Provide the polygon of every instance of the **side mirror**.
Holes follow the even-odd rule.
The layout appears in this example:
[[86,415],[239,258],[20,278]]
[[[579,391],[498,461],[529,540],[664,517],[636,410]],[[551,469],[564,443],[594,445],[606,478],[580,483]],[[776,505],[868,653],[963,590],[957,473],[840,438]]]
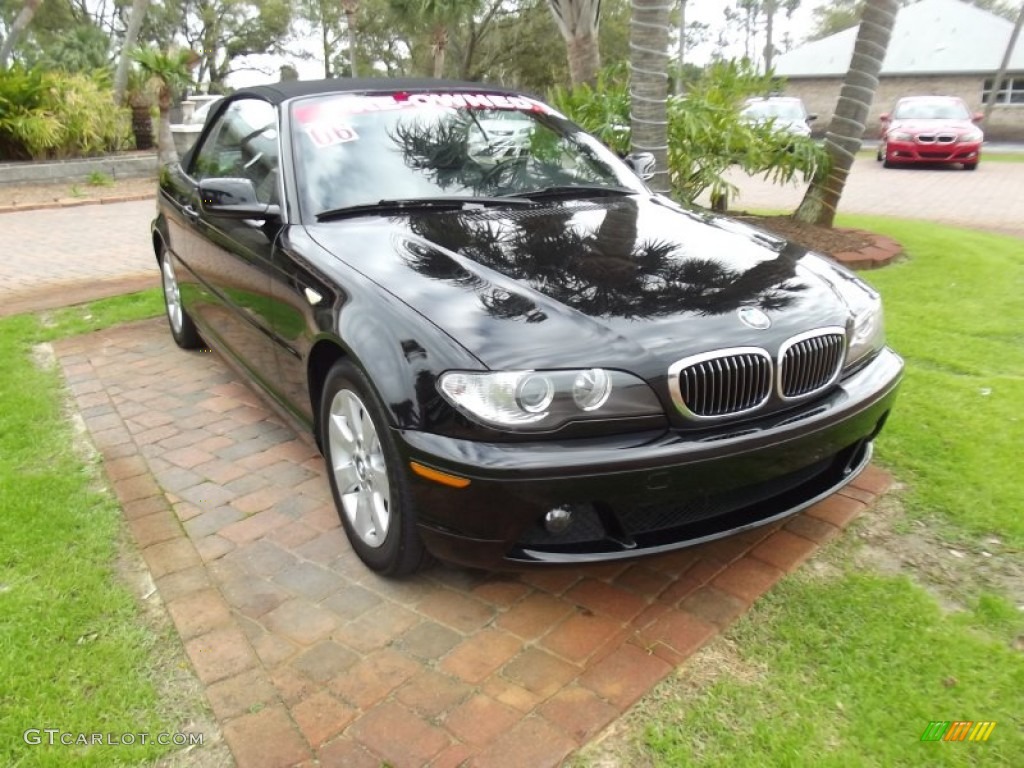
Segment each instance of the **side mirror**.
[[648,152],[628,154],[624,159],[627,164],[641,179],[645,181],[653,178],[655,172],[656,160],[653,154]]
[[981,112],[977,112],[972,115],[972,122],[977,123],[982,122],[985,114]]
[[890,121],[890,114],[888,113],[882,113],[879,117],[879,118],[882,123],[886,123]]
[[208,215],[234,219],[245,219],[266,220],[280,217],[280,207],[259,201],[256,195],[255,186],[251,180],[246,178],[211,178],[200,181],[198,189],[201,210]]
[[818,116],[817,114],[813,113],[807,115],[806,120],[806,122],[809,124],[817,120]]

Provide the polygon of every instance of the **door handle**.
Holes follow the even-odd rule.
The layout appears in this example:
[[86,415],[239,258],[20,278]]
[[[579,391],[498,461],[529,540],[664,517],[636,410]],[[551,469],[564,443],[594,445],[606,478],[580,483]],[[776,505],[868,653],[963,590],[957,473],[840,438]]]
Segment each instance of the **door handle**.
[[196,221],[199,217],[199,212],[190,204],[186,204],[182,209],[183,214],[191,221]]

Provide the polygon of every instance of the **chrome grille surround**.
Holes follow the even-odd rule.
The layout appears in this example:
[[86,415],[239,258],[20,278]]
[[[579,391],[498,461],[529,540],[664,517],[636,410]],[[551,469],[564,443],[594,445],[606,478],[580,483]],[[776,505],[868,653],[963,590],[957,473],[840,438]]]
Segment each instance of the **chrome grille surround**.
[[668,381],[671,398],[679,411],[689,419],[710,420],[735,416],[753,411],[761,407],[771,396],[773,360],[765,350],[758,347],[737,347],[712,351],[684,358],[671,365],[668,371]]
[[781,400],[789,402],[815,395],[834,383],[839,377],[845,357],[846,347],[846,335],[843,327],[834,326],[817,329],[796,335],[782,344],[778,353],[776,391]]

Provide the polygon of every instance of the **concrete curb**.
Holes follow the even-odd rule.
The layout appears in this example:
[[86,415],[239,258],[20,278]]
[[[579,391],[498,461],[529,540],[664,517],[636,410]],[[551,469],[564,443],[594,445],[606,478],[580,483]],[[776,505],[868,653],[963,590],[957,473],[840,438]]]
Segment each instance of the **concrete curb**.
[[78,207],[87,205],[108,204],[127,202],[142,201],[155,198],[155,193],[123,195],[108,197],[83,199],[75,198],[64,198],[53,201],[8,205],[0,205],[0,214],[49,209]]

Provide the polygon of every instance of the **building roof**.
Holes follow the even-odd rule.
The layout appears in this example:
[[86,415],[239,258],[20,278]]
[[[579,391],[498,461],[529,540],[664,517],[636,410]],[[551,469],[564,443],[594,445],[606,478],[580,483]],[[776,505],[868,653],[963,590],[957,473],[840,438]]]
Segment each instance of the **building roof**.
[[[1013,23],[1000,16],[958,0],[924,0],[899,10],[880,75],[919,75],[993,73],[998,69],[1013,29]],[[845,75],[849,67],[858,28],[853,27],[825,38],[808,43],[779,56],[776,60],[775,73],[790,78]],[[1024,41],[1019,41],[1010,62],[1009,71],[1024,71]]]

